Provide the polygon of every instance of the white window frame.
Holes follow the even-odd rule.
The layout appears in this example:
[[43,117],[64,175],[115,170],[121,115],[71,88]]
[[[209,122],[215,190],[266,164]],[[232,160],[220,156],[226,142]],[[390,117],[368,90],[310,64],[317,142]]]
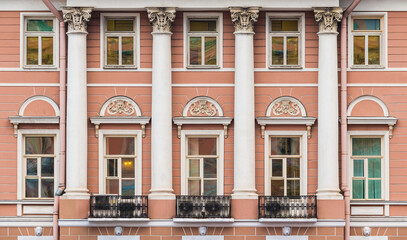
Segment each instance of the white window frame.
[[[300,69],[305,68],[305,13],[298,12],[292,13],[280,13],[266,12],[266,25],[265,23],[266,31],[266,64],[267,68],[272,69]],[[299,46],[298,50],[299,64],[297,65],[271,65],[271,58],[272,56],[271,51],[272,47],[271,44],[271,40],[272,36],[293,36],[295,35],[299,37],[299,42],[298,40]],[[271,19],[281,20],[285,19],[289,20],[294,19],[298,20],[299,34],[295,34],[290,32],[286,33],[271,33],[271,25],[270,23]],[[284,41],[284,47],[286,44]],[[286,57],[283,58],[286,59]]]
[[265,166],[264,164],[265,178],[265,195],[270,197],[271,193],[271,174],[270,169],[271,171],[270,152],[270,138],[279,136],[284,137],[300,137],[301,150],[300,155],[301,155],[300,162],[300,195],[308,195],[307,188],[307,176],[308,178],[307,170],[308,160],[307,156],[308,152],[307,143],[308,143],[307,139],[307,131],[265,131],[265,145],[264,150],[265,148],[264,156],[265,156],[264,160]]
[[[362,68],[388,68],[388,38],[387,40],[388,32],[388,27],[387,12],[352,12],[348,17],[348,64],[349,68],[359,69]],[[354,43],[353,38],[356,34],[358,36],[365,35],[363,36],[376,35],[380,36],[380,65],[370,65],[366,64],[368,60],[368,56],[367,54],[368,48],[365,47],[365,61],[365,65],[354,65]],[[381,33],[374,31],[361,31],[353,32],[353,18],[360,19],[375,19],[377,18],[381,19],[381,29],[382,27]],[[368,40],[369,39],[365,38],[365,46]]]
[[[59,66],[59,22],[52,13],[21,13],[20,16],[20,67],[26,69],[57,69]],[[53,65],[27,65],[26,62],[27,58],[26,53],[26,44],[27,46],[26,37],[29,36],[53,36]],[[27,19],[40,19],[53,20],[53,29],[54,29],[53,33],[46,32],[36,33],[26,33]],[[38,58],[39,64],[42,60],[41,53],[42,49],[41,45],[41,41],[39,41],[39,53]]]
[[[223,68],[223,13],[219,12],[204,13],[190,12],[184,12],[183,17],[183,27],[184,49],[184,64],[185,68],[192,69],[218,69]],[[208,33],[209,36],[216,35],[217,40],[217,44],[216,48],[217,54],[216,58],[217,60],[217,65],[189,65],[190,60],[189,55],[189,36],[193,35],[200,36],[206,36],[206,33],[199,33],[189,34],[189,28],[190,24],[189,23],[191,19],[204,20],[212,20],[212,19],[217,21],[217,34],[212,33]],[[204,54],[202,54],[201,58],[204,58]]]
[[[139,68],[140,64],[140,13],[101,13],[100,16],[100,66],[103,69],[135,69]],[[107,65],[107,58],[106,56],[107,52],[107,48],[106,39],[107,35],[120,36],[133,36],[134,40],[133,45],[134,43],[134,65]],[[134,33],[106,33],[106,29],[107,25],[106,23],[107,19],[131,19],[132,17],[134,20]],[[121,50],[121,44],[119,44],[119,64],[121,61],[121,56],[120,58]]]
[[135,150],[136,154],[135,161],[135,195],[142,195],[142,130],[99,130],[98,144],[99,162],[99,194],[106,194],[105,183],[105,177],[107,174],[107,167],[105,163],[105,137],[136,137],[136,146]]
[[[354,202],[361,201],[389,201],[390,192],[389,191],[390,186],[389,183],[389,131],[348,131],[348,167],[347,165],[348,171],[348,185],[350,189],[351,201],[356,201]],[[353,162],[351,158],[352,154],[351,150],[352,138],[356,137],[361,138],[365,137],[369,138],[373,137],[382,138],[382,186],[381,190],[382,194],[382,199],[352,199],[352,188],[353,166]]]
[[55,129],[19,129],[17,135],[17,200],[23,200],[25,199],[30,200],[34,199],[37,200],[48,201],[54,198],[40,198],[42,197],[34,198],[25,198],[25,165],[26,167],[24,154],[25,146],[25,142],[24,140],[26,136],[47,136],[54,135],[54,151],[55,156],[54,161],[54,193],[58,187],[59,181],[59,166],[60,162],[59,155],[59,130]]
[[217,195],[224,195],[224,130],[181,130],[181,195],[188,195],[188,176],[187,157],[188,146],[186,146],[187,142],[187,138],[194,137],[217,137],[218,150],[217,173]]

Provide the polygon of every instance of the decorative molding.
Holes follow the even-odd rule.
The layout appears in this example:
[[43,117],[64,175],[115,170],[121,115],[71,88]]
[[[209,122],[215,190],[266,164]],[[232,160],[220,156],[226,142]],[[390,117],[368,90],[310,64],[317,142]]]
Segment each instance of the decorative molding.
[[188,117],[188,113],[189,113],[193,116],[198,116],[202,117],[202,115],[212,117],[218,114],[218,116],[223,116],[223,111],[219,103],[213,99],[209,97],[205,96],[200,96],[192,99],[188,102],[184,108],[183,113],[183,117]]
[[141,124],[142,136],[145,137],[145,125],[149,123],[151,117],[135,116],[120,117],[116,116],[99,116],[97,117],[91,117],[90,119],[91,123],[95,125],[95,137],[99,137],[99,128],[100,124]]
[[31,117],[17,116],[9,116],[10,123],[13,124],[14,134],[15,137],[19,136],[18,135],[18,128],[19,124],[59,124],[59,116],[35,116]]
[[347,123],[350,125],[358,125],[356,124],[363,125],[388,125],[389,129],[389,138],[391,139],[393,136],[393,129],[395,124],[397,123],[398,119],[394,117],[356,117],[348,116],[347,119]]
[[37,95],[28,98],[24,101],[19,110],[18,116],[24,116],[24,112],[27,106],[31,103],[38,100],[40,101],[44,101],[50,104],[54,110],[55,112],[55,116],[59,116],[60,114],[59,108],[55,101],[50,98],[46,96],[41,95]]
[[352,111],[353,109],[358,103],[362,101],[369,100],[375,102],[381,107],[383,111],[384,117],[388,117],[389,115],[389,111],[387,107],[383,101],[379,98],[375,96],[369,95],[365,95],[358,97],[351,102],[348,107],[347,114],[347,116],[351,116]]
[[87,23],[90,21],[91,17],[92,8],[88,7],[83,8],[81,7],[66,7],[62,9],[64,22],[68,22],[68,32],[66,33],[87,33]]
[[235,33],[254,33],[254,23],[257,22],[259,14],[259,8],[257,7],[244,8],[242,7],[230,7],[231,17],[235,29]]
[[178,132],[178,138],[181,138],[181,135],[182,125],[188,124],[195,125],[211,125],[216,124],[223,125],[224,127],[224,137],[227,138],[227,134],[228,126],[231,123],[232,119],[231,117],[221,117],[217,116],[219,117],[175,117],[173,118],[174,124],[178,125],[177,126]]
[[307,138],[310,139],[311,137],[311,126],[315,123],[316,119],[315,117],[257,117],[256,119],[258,124],[261,126],[261,135],[263,139],[265,135],[265,129],[266,125],[306,125],[307,129]]
[[176,16],[176,12],[175,8],[166,7],[150,7],[152,8],[147,8],[148,17],[151,24],[153,28],[153,32],[171,33],[172,28],[172,24],[174,21]]
[[307,115],[306,110],[303,104],[297,99],[293,97],[287,96],[283,96],[275,99],[271,102],[266,111],[266,116],[270,117],[272,113],[277,116],[283,114],[289,114],[292,116],[298,116],[300,113],[302,117],[306,117]]
[[314,8],[314,16],[317,23],[319,23],[319,33],[337,33],[337,28],[338,24],[336,24],[342,20],[342,8],[336,8],[338,7],[333,8],[329,7],[327,8]]
[[128,97],[124,96],[116,96],[109,99],[103,104],[99,113],[99,116],[105,116],[106,111],[109,115],[121,114],[129,116],[134,114],[135,112],[136,116],[141,116],[141,110],[136,102],[132,99]]

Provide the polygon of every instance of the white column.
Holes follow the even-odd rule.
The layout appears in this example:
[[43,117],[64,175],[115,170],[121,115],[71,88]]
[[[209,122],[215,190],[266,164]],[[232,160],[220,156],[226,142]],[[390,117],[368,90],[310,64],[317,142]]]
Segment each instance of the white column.
[[254,111],[255,107],[254,100],[254,51],[253,47],[254,23],[258,18],[258,8],[246,8],[235,7],[230,8],[232,21],[234,23],[235,31],[235,103],[234,112],[235,110],[234,124],[234,186],[232,198],[236,199],[240,199],[257,198],[255,183],[255,115]]
[[172,101],[171,78],[171,31],[172,23],[175,18],[175,8],[148,8],[148,16],[153,28],[153,52],[152,75],[152,117],[151,156],[151,182],[150,199],[174,199],[172,184]]
[[318,77],[318,186],[317,193],[318,199],[343,199],[339,192],[338,144],[338,129],[339,125],[338,118],[338,79],[337,50],[337,23],[342,19],[342,9],[338,8],[325,8],[323,9],[315,9],[315,17],[317,22],[319,22],[319,54]]
[[91,8],[63,8],[64,21],[68,23],[68,50],[67,91],[67,130],[66,134],[67,138],[66,165],[66,193],[64,196],[67,198],[82,198],[87,199],[89,195],[87,187],[87,128],[88,124],[87,115],[87,96],[86,47],[87,23],[90,19]]

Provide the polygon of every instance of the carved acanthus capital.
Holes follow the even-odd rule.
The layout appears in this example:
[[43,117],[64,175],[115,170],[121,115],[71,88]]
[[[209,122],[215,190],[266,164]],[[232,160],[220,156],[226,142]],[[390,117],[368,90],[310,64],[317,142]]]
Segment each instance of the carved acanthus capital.
[[254,33],[254,23],[257,22],[259,13],[259,8],[257,7],[244,8],[242,7],[231,7],[230,10],[231,14],[231,18],[235,28],[235,32],[248,33]]
[[176,12],[175,8],[168,8],[170,7],[165,8],[159,7],[161,8],[147,8],[148,16],[150,23],[151,24],[153,28],[153,32],[171,32],[172,28],[172,24],[174,21],[176,16]]
[[72,7],[67,7],[62,9],[64,22],[68,22],[68,33],[73,32],[78,32],[87,33],[87,23],[90,21],[91,17],[92,8]]
[[337,23],[341,21],[342,19],[342,8],[315,8],[314,11],[314,15],[317,23],[319,23],[319,31],[320,33],[325,32],[331,32],[336,33],[337,31]]

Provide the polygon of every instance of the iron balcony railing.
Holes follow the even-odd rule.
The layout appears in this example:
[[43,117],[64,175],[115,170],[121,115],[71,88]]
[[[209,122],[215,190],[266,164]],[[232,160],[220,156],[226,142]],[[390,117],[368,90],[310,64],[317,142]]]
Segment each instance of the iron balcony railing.
[[317,199],[316,195],[308,195],[304,196],[259,196],[259,218],[317,218]]
[[180,196],[176,196],[176,217],[179,218],[231,218],[231,205],[230,196],[191,196],[184,195]]
[[92,195],[90,199],[90,218],[148,218],[148,196],[133,196],[111,195]]

